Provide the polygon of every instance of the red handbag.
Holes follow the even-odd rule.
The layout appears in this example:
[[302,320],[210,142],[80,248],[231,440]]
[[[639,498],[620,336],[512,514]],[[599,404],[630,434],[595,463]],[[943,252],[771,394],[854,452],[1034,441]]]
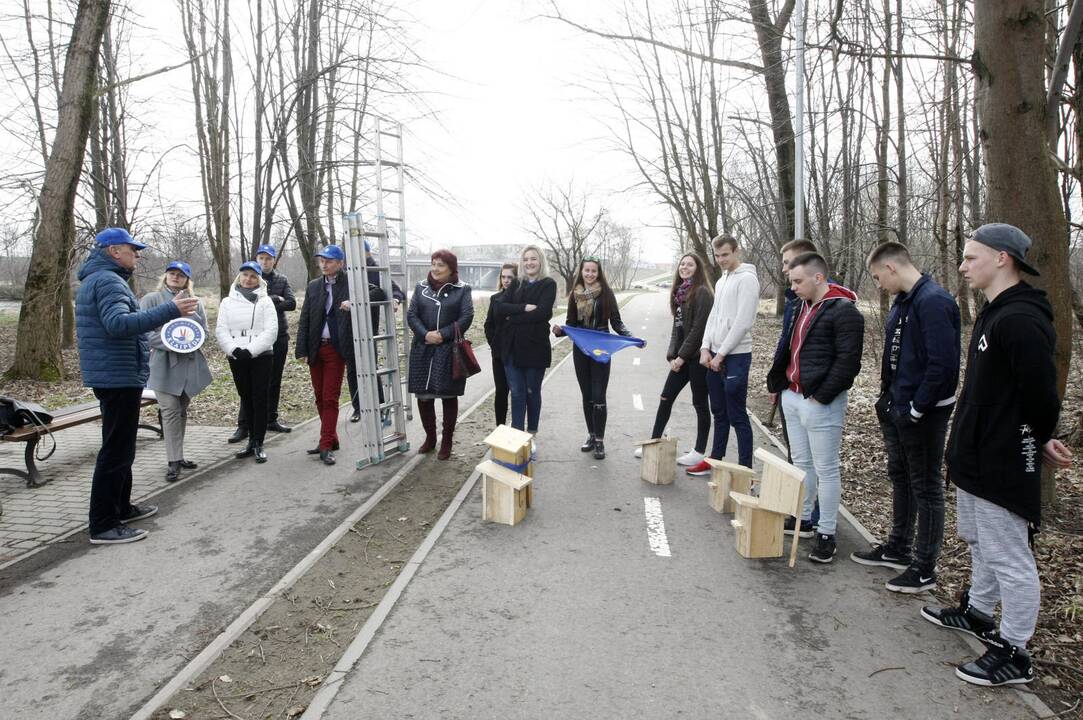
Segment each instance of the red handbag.
[[454,344],[452,354],[452,378],[457,381],[465,379],[481,372],[481,368],[473,349],[471,341],[463,336],[457,322],[454,322]]

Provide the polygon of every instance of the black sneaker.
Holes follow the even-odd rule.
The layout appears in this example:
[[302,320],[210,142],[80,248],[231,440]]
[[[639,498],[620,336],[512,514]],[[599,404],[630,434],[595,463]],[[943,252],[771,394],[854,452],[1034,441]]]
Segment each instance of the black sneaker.
[[936,585],[936,577],[935,572],[925,572],[913,567],[909,567],[900,574],[885,584],[886,589],[890,591],[909,594],[914,594],[933,589]]
[[911,559],[909,554],[900,553],[886,545],[875,545],[870,550],[851,552],[850,558],[853,562],[864,565],[888,567],[903,571],[909,567]]
[[128,514],[122,518],[122,523],[127,523],[145,519],[157,514],[159,508],[155,505],[146,505],[140,506],[136,505],[132,505],[129,510]]
[[[814,536],[814,527],[811,521],[802,520],[800,526],[799,537],[804,538],[810,538]],[[784,534],[790,536],[794,535],[794,531],[796,524],[795,518],[791,516],[785,519],[784,524]]]
[[822,563],[831,563],[836,552],[836,547],[835,536],[818,533],[816,536],[816,544],[813,550],[809,553],[808,558],[812,561]]
[[983,617],[970,606],[968,594],[962,593],[959,607],[947,608],[928,606],[923,607],[921,611],[922,617],[935,624],[945,628],[959,631],[972,635],[980,640],[984,640],[987,635],[995,632],[995,626],[991,618]]
[[980,658],[957,667],[956,674],[960,679],[973,684],[989,687],[1011,684],[1027,684],[1035,678],[1031,661],[1026,651],[1006,642],[996,632],[991,632],[982,639],[987,645],[987,650]]
[[90,544],[121,544],[135,542],[144,539],[149,534],[147,530],[131,528],[125,525],[121,525],[101,533],[90,535]]

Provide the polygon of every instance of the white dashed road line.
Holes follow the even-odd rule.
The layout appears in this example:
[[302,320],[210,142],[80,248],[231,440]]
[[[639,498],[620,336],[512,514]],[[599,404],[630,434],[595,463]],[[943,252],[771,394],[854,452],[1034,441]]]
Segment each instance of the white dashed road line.
[[661,557],[670,557],[671,555],[665,528],[660,499],[656,497],[645,497],[644,502],[648,540],[652,552]]

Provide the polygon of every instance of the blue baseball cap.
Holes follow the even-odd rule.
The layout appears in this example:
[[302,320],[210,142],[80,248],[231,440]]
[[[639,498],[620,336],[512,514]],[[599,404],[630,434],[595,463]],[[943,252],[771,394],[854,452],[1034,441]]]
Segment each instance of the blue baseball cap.
[[316,257],[321,257],[332,260],[345,261],[345,254],[342,248],[336,245],[330,245],[325,247],[316,253]]
[[240,272],[247,270],[250,270],[254,272],[259,276],[262,277],[262,269],[260,265],[255,261],[247,261],[240,266],[239,271]]
[[166,271],[172,270],[176,270],[181,272],[190,279],[192,276],[190,264],[177,260],[173,261],[167,266]]
[[277,252],[273,245],[265,244],[259,246],[256,252],[257,256],[262,253],[267,254],[273,258],[277,258]]
[[125,244],[130,245],[139,250],[145,249],[148,246],[133,239],[126,229],[115,227],[111,227],[104,229],[97,234],[95,238],[98,247],[102,248],[115,245],[120,245]]

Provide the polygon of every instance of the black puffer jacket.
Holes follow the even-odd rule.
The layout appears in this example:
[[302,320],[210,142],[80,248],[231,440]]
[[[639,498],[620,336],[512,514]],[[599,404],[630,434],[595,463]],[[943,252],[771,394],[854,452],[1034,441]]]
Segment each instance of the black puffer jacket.
[[334,323],[336,332],[332,336],[335,349],[345,359],[353,356],[351,314],[340,309],[341,302],[349,300],[349,283],[345,271],[340,271],[337,275],[332,291],[332,305],[330,313],[325,312],[326,302],[325,281],[323,275],[311,281],[306,286],[305,296],[298,323],[298,334],[295,349],[295,357],[300,358],[304,357],[311,366],[316,362],[320,346],[323,327],[325,322]]
[[680,356],[686,363],[693,362],[698,363],[706,323],[713,305],[713,294],[709,287],[701,286],[686,297],[680,308],[681,316],[681,323],[679,327],[675,316],[671,334],[670,344],[666,356],[667,361],[671,361]]
[[1037,525],[1041,519],[1040,488],[1042,446],[1053,436],[1060,408],[1053,357],[1056,337],[1052,323],[1053,312],[1044,292],[1022,282],[1004,291],[980,311],[971,338],[963,388],[957,403],[946,451],[948,477],[957,487],[1005,508]]
[[278,338],[288,338],[288,327],[285,314],[286,312],[295,310],[297,306],[295,297],[287,277],[283,274],[275,271],[263,274],[263,278],[267,283],[267,293],[273,303],[277,313],[278,329]]
[[[417,285],[411,299],[406,319],[413,334],[409,360],[408,386],[409,392],[415,394],[431,394],[441,396],[462,396],[465,391],[465,378],[457,381],[452,378],[452,355],[455,333],[454,324],[458,323],[459,331],[465,335],[473,320],[474,312],[470,285],[446,283],[435,294],[426,280]],[[426,333],[438,329],[444,342],[437,345],[426,344],[424,340]]]
[[767,377],[768,391],[776,393],[785,390],[790,384],[787,373],[791,353],[790,348],[805,312],[814,312],[806,330],[803,343],[798,353],[799,371],[799,383],[804,397],[810,397],[823,404],[829,404],[841,393],[849,389],[860,370],[863,345],[864,319],[855,305],[856,296],[851,290],[832,284],[827,295],[811,309],[806,302],[799,309],[789,336],[775,358]]
[[[550,321],[557,291],[556,281],[547,277],[531,283],[520,280],[511,286],[495,307],[501,357],[518,367],[527,368],[548,368],[551,364]],[[536,305],[535,309],[528,312],[524,307],[529,304]]]
[[595,309],[589,322],[581,321],[578,315],[578,308],[573,295],[568,298],[568,307],[565,321],[566,325],[600,331],[609,332],[611,327],[616,334],[629,337],[633,334],[623,323],[615,296],[611,289],[607,289],[595,302]]

